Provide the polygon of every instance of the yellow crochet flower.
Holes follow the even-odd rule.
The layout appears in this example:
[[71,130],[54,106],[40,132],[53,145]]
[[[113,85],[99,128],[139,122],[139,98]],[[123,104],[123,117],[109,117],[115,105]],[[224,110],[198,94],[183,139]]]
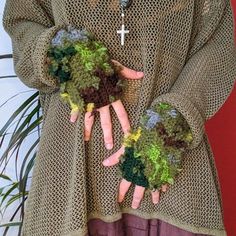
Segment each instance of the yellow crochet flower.
[[138,127],[138,130],[135,132],[133,134],[131,138],[132,138],[136,143],[139,138],[140,138],[141,134],[141,127]]
[[67,93],[62,93],[59,95],[63,98],[69,97],[69,94]]
[[87,112],[92,112],[93,109],[95,105],[93,104],[95,103],[88,103],[86,109]]
[[71,114],[78,112],[79,108],[77,104],[76,106],[76,104],[72,102],[71,98],[68,93],[64,92],[65,93],[61,93],[60,96],[63,98],[67,98],[69,101],[71,110]]
[[71,112],[71,114],[77,112],[79,109],[79,107],[74,103],[70,100]]
[[138,127],[137,131],[135,131],[131,133],[129,133],[124,135],[123,144],[124,146],[128,147],[132,146],[133,141],[134,142],[137,142],[141,135],[141,131],[142,131],[141,127]]
[[186,137],[186,140],[190,142],[193,140],[193,136],[191,132],[189,132]]

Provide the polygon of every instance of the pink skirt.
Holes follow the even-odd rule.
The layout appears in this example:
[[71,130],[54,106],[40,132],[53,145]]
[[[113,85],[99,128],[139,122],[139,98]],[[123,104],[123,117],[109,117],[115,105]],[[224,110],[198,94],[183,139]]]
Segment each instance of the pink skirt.
[[208,236],[203,234],[197,234],[186,231],[160,220],[156,219],[151,219],[147,220],[130,214],[124,213],[122,219],[111,223],[107,223],[99,219],[93,219],[89,220],[88,225],[89,234],[86,236]]

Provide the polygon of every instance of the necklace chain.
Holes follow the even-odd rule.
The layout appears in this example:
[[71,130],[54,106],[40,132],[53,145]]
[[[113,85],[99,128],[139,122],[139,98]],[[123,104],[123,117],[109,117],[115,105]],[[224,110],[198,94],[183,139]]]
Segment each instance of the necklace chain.
[[132,3],[132,0],[119,0],[120,4],[121,10],[122,23],[121,30],[118,30],[117,33],[121,35],[121,43],[122,47],[124,44],[124,42],[125,34],[130,32],[128,31],[130,30],[125,30],[124,21],[124,15],[125,17],[124,10],[128,8],[129,8]]

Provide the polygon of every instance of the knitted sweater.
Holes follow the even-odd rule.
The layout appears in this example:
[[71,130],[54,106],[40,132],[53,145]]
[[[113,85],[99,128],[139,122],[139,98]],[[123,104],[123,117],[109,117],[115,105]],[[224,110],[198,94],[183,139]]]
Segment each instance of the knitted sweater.
[[[236,64],[232,8],[228,0],[152,0],[148,1],[136,0],[126,12],[126,27],[130,32],[126,35],[124,47],[120,42],[120,36],[116,32],[121,25],[119,1],[95,0],[78,1],[52,0],[8,0],[5,7],[3,22],[4,27],[12,39],[15,72],[26,86],[38,89],[44,116],[41,137],[34,168],[31,187],[27,201],[22,236],[59,236],[85,235],[87,231],[87,220],[94,218],[99,218],[107,222],[112,222],[121,218],[122,213],[130,213],[147,219],[158,218],[186,230],[196,233],[224,236],[226,232],[224,226],[220,188],[213,155],[204,128],[204,123],[214,115],[224,103],[231,91],[236,77]],[[56,80],[48,76],[45,66],[45,60],[50,40],[58,29],[69,24],[84,27],[106,45],[112,58],[133,69],[144,72],[145,76],[142,80],[129,80],[129,86],[122,100],[133,128],[137,128],[140,117],[146,109],[159,102],[167,102],[176,107],[185,118],[192,130],[194,139],[190,149],[184,154],[182,171],[175,182],[166,193],[161,193],[160,203],[155,205],[151,202],[150,191],[146,191],[139,209],[131,209],[134,186],[130,188],[123,203],[117,203],[117,191],[119,182],[118,167],[107,168],[102,165],[102,161],[120,148],[123,133],[115,113],[111,108],[111,115],[113,127],[114,146],[113,150],[107,150],[104,145],[99,115],[95,117],[95,121],[90,142],[84,142],[84,120],[82,115],[76,123],[69,123],[70,108],[59,99],[59,85]]]

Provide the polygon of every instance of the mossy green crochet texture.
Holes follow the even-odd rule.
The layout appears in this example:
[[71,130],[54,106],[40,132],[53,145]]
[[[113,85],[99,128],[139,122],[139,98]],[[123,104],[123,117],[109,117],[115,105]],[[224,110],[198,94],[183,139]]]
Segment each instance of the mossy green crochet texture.
[[140,125],[137,130],[133,130],[124,138],[123,143],[125,146],[125,152],[120,161],[120,170],[123,178],[137,185],[145,187],[153,190],[161,188],[162,185],[167,184],[174,184],[174,179],[181,170],[181,164],[182,154],[191,143],[193,139],[191,130],[183,116],[172,105],[165,103],[157,103],[152,111],[150,108],[141,118],[140,121]]
[[94,35],[84,29],[77,29],[71,25],[64,29],[60,29],[55,35],[48,50],[48,57],[47,59],[48,71],[50,75],[56,78],[60,81],[60,91],[62,99],[70,105],[72,110],[76,109],[81,112],[85,112],[85,105],[87,105],[87,111],[95,112],[97,108],[107,105],[118,99],[122,93],[122,87],[125,83],[118,77],[118,73],[121,68],[113,64],[107,49],[102,42],[95,39]]

